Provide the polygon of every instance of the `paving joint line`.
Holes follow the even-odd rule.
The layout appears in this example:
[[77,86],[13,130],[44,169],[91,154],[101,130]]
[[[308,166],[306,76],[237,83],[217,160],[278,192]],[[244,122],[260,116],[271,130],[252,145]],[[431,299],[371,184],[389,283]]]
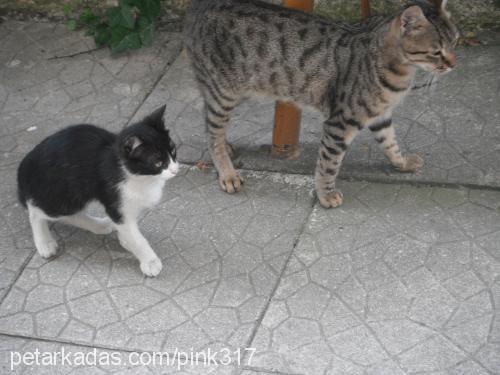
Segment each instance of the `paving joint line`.
[[[128,126],[147,100],[151,95],[159,84],[160,82],[166,75],[175,62],[181,54],[183,50],[182,36],[179,45],[173,52],[171,57],[169,57],[162,71],[155,80],[151,87],[146,93],[144,97],[138,105],[131,115],[129,120],[127,122],[123,127],[124,128]],[[169,39],[166,43],[167,44],[172,42]],[[172,33],[175,34],[180,34],[178,33]]]
[[102,49],[105,47],[100,46],[102,47],[98,47],[87,50],[81,51],[66,55],[60,55],[62,56],[55,55],[46,59],[46,60],[50,61],[51,60],[57,60],[61,59],[72,58],[85,54],[89,54]]
[[[311,205],[310,210],[305,217],[300,229],[297,234],[292,247],[289,253],[281,271],[272,289],[268,299],[264,307],[258,317],[254,328],[251,333],[249,338],[246,343],[246,348],[250,348],[250,346],[254,340],[257,333],[268,310],[274,296],[287,269],[289,263],[299,242],[301,237],[305,230],[308,222],[314,210],[314,208],[317,202],[317,198],[315,195],[311,200]],[[242,360],[243,364],[247,357],[247,353],[246,350]]]
[[[500,186],[494,186],[470,184],[465,183],[465,184],[449,182],[414,180],[392,180],[381,177],[360,176],[348,174],[346,175],[338,175],[337,180],[348,182],[363,182],[388,185],[401,185],[419,188],[447,188],[456,190],[463,189],[500,192]],[[313,175],[299,172],[287,171],[281,172],[273,169],[237,168],[238,170],[246,172],[255,172],[276,173],[286,175],[304,176],[313,179]],[[190,167],[196,167],[198,162],[185,161],[180,160],[179,162]]]
[[31,253],[30,253],[16,272],[14,277],[7,287],[2,295],[0,295],[0,305],[2,304],[4,300],[10,292],[22,274],[29,263],[32,259],[36,252],[36,250],[32,249]]
[[52,343],[68,345],[84,347],[90,349],[94,349],[126,352],[128,353],[137,352],[137,350],[128,349],[120,348],[122,347],[106,346],[97,344],[91,344],[83,342],[66,340],[58,338],[45,338],[36,336],[12,333],[0,331],[0,336],[4,336],[14,338]]
[[[172,352],[159,350],[144,350],[137,348],[126,348],[118,346],[109,345],[91,344],[86,342],[76,341],[67,340],[59,338],[50,338],[42,337],[34,335],[26,335],[18,333],[13,333],[2,331],[0,329],[0,337],[2,336],[21,339],[26,340],[31,340],[49,343],[52,343],[64,345],[69,345],[83,347],[91,349],[95,349],[113,351],[117,351],[125,353],[160,353],[165,356],[175,357],[173,355],[179,355],[179,353]],[[180,358],[190,358],[185,356],[180,356]]]

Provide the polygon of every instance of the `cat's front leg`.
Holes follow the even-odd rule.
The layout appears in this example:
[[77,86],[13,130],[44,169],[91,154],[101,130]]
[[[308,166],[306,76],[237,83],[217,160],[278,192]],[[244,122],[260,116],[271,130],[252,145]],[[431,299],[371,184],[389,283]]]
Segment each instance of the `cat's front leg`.
[[369,128],[373,133],[382,150],[393,166],[403,172],[415,172],[421,168],[424,164],[424,160],[418,155],[414,154],[402,155],[396,136],[394,127],[391,119],[386,119],[370,126]]
[[352,142],[355,136],[359,133],[360,126],[353,120],[350,122],[356,125],[351,125],[341,118],[328,119],[324,124],[324,127],[315,174],[315,183],[317,195],[321,205],[326,208],[334,208],[340,206],[343,202],[343,196],[341,192],[337,190],[335,185],[337,176],[340,170],[341,165],[348,147]]
[[151,247],[148,241],[144,237],[137,226],[136,222],[132,220],[127,220],[122,224],[117,224],[116,227],[118,233],[118,237],[121,245],[136,256],[140,263],[140,267],[143,274],[150,277],[154,277],[158,275],[162,268],[162,263]]

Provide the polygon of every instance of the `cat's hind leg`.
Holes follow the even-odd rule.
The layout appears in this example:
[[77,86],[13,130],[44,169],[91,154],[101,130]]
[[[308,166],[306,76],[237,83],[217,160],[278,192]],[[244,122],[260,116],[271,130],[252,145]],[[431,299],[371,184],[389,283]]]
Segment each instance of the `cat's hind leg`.
[[342,116],[337,116],[325,121],[323,134],[315,174],[315,183],[317,195],[321,205],[326,208],[335,208],[343,204],[343,196],[341,192],[336,189],[336,179],[348,147],[358,133],[361,126],[354,120],[350,120],[346,121]]
[[396,136],[394,127],[391,119],[386,119],[370,126],[370,128],[382,150],[393,166],[403,172],[417,172],[424,164],[424,160],[418,155],[414,154],[402,155]]
[[48,224],[50,218],[39,208],[28,203],[27,205],[29,214],[30,225],[31,225],[35,246],[39,254],[44,258],[49,258],[56,255],[58,246],[57,242],[50,231]]
[[80,212],[74,215],[62,217],[60,220],[65,223],[91,232],[99,235],[110,234],[114,229],[114,225],[110,218],[106,217],[100,218],[94,217],[84,212]]
[[230,115],[237,103],[239,98],[235,95],[213,84],[206,82],[203,78],[198,75],[197,78],[201,87],[205,101],[205,116],[208,138],[208,147],[214,164],[219,174],[219,184],[224,191],[231,194],[240,191],[243,180],[235,169],[231,160],[234,153],[231,146],[227,143],[226,136],[226,131],[229,125]]

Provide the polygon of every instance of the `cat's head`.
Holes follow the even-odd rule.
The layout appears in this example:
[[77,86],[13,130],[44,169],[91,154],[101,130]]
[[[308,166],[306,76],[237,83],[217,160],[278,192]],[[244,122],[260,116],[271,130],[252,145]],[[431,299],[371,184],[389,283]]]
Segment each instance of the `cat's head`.
[[160,175],[166,179],[170,179],[176,175],[179,167],[176,158],[176,148],[165,126],[163,118],[166,106],[163,106],[139,122],[126,128],[120,133],[118,141],[119,153],[123,163],[128,172],[135,175]]
[[459,33],[456,27],[452,22],[449,13],[446,8],[447,0],[414,0],[397,18],[395,22],[397,31],[399,35],[400,45],[405,58],[415,65],[427,71],[438,73],[445,73],[450,71],[455,67],[457,60],[454,50],[459,37]]

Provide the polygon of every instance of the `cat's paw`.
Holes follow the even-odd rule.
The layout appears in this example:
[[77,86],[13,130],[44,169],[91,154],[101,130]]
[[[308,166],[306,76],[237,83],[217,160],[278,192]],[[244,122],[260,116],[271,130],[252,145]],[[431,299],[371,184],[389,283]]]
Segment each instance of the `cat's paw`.
[[140,265],[141,270],[145,276],[151,277],[155,277],[161,272],[162,268],[162,264],[161,260],[157,257],[147,261],[141,262]]
[[225,176],[221,174],[219,177],[219,183],[222,189],[227,192],[227,193],[232,194],[241,190],[241,187],[244,182],[243,178],[236,172],[233,173],[226,176]]
[[323,193],[318,193],[318,198],[320,202],[321,205],[325,208],[335,208],[341,206],[343,202],[343,194],[339,191],[333,191],[335,192]]
[[113,221],[109,218],[107,217],[103,217],[105,218],[95,218],[96,222],[96,224],[92,231],[94,233],[100,235],[106,235],[112,233],[115,228]]
[[424,159],[418,155],[416,154],[409,154],[404,156],[405,163],[403,166],[399,168],[400,171],[405,172],[415,172],[419,170],[423,167],[424,163]]
[[50,239],[52,240],[43,241],[39,241],[36,245],[37,250],[41,257],[45,258],[46,259],[50,258],[56,255],[58,247],[57,241]]

